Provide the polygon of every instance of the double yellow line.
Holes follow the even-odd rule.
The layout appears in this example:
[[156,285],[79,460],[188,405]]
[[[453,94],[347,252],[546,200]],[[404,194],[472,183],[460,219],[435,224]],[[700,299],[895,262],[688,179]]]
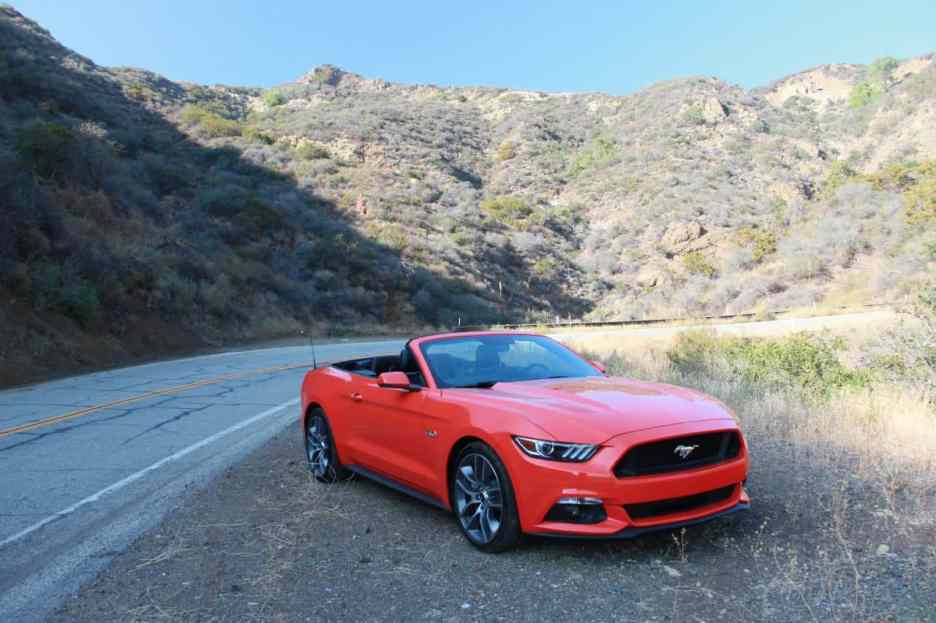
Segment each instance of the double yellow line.
[[78,418],[105,409],[126,405],[155,397],[175,394],[205,386],[255,375],[279,372],[301,368],[313,368],[312,364],[291,364],[283,366],[257,369],[242,372],[228,374],[201,380],[182,385],[159,389],[135,396],[87,407],[64,414],[36,420],[0,431],[0,438],[19,433],[28,432],[33,430]]

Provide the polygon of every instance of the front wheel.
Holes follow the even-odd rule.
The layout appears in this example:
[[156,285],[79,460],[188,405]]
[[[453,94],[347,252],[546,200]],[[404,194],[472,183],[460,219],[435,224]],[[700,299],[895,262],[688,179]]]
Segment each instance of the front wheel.
[[472,544],[483,551],[491,553],[503,551],[517,545],[520,537],[520,526],[514,493],[504,465],[494,451],[484,443],[474,442],[465,446],[457,456],[454,469],[450,479],[450,498],[459,525],[463,533]]
[[325,483],[332,483],[349,478],[352,473],[342,466],[339,460],[333,437],[325,413],[320,409],[314,409],[307,419],[306,425],[305,446],[309,468],[317,481]]

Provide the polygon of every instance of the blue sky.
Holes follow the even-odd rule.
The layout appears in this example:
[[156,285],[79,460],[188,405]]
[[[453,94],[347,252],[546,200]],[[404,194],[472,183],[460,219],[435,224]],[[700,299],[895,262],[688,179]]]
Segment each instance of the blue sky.
[[379,2],[292,0],[243,1],[237,0],[13,0],[14,7],[39,22],[66,45],[104,65],[128,65],[150,69],[175,80],[238,85],[270,86],[293,80],[317,64],[330,63],[367,76],[402,82],[447,85],[488,85],[552,91],[602,91],[620,95],[661,80],[688,75],[711,75],[751,88],[815,65],[834,62],[868,62],[884,54],[904,58],[936,50],[936,1],[750,1],[746,2],[688,1],[660,2],[550,1],[476,2],[386,0]]

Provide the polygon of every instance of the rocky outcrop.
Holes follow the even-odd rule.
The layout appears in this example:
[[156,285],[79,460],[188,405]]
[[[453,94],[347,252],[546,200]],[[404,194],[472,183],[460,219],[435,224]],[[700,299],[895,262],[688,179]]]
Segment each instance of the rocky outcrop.
[[666,229],[659,241],[658,246],[661,251],[669,257],[683,253],[692,250],[693,243],[701,238],[706,233],[705,229],[699,222],[681,222],[671,223]]

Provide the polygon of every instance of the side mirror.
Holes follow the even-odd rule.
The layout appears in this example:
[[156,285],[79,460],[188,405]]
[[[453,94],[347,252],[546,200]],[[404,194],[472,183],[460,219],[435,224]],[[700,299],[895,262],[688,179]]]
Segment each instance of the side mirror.
[[421,388],[417,385],[411,384],[408,376],[404,372],[396,371],[391,372],[386,372],[379,375],[377,381],[378,386],[383,388],[398,389],[409,391],[416,391]]
[[593,367],[603,374],[606,373],[606,368],[601,362],[593,360],[589,362]]

